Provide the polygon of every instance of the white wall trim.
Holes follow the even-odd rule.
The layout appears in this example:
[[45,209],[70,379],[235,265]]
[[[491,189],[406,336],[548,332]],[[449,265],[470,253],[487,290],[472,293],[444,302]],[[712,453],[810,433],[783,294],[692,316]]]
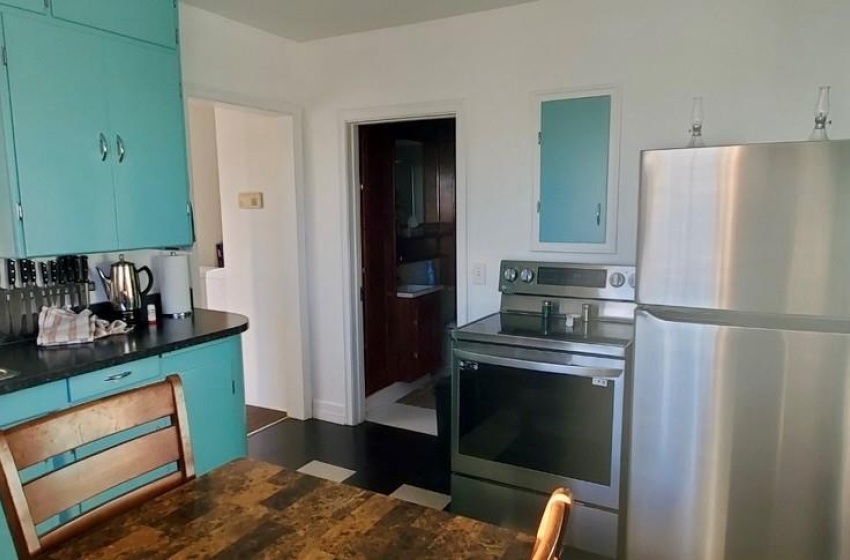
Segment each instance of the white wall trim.
[[[617,239],[619,214],[618,210],[620,178],[620,159],[622,104],[622,87],[614,84],[535,92],[532,96],[531,105],[533,129],[529,134],[534,158],[531,199],[530,206],[532,228],[530,234],[530,250],[537,252],[581,253],[613,254],[617,252]],[[540,149],[537,138],[542,126],[541,119],[541,103],[554,100],[587,97],[593,96],[611,96],[611,106],[609,141],[608,183],[606,197],[606,227],[604,243],[565,243],[543,242],[539,240],[539,214],[537,207],[540,197]]]
[[346,415],[345,406],[341,404],[317,400],[312,402],[313,412],[313,417],[317,418],[317,419],[338,424],[346,424]]
[[465,100],[440,101],[345,110],[339,113],[340,152],[343,156],[340,167],[341,203],[343,222],[342,275],[344,279],[343,310],[345,377],[345,423],[355,425],[365,421],[365,391],[362,320],[362,311],[359,300],[361,259],[360,252],[360,223],[358,171],[359,159],[357,127],[362,124],[453,117],[456,123],[456,193],[457,323],[467,323],[469,310],[468,285],[467,146],[467,105]]
[[[297,222],[298,288],[301,302],[307,302],[307,265],[305,231],[306,225],[304,221],[306,192],[303,141],[303,108],[286,100],[257,97],[237,92],[217,89],[187,82],[184,86],[184,104],[188,98],[198,99],[291,116],[293,124],[293,134],[295,193]],[[298,317],[302,356],[301,371],[287,377],[285,385],[287,394],[284,395],[288,416],[298,419],[304,419],[313,417],[312,383],[309,330],[309,312],[307,304],[302,304],[300,308]]]

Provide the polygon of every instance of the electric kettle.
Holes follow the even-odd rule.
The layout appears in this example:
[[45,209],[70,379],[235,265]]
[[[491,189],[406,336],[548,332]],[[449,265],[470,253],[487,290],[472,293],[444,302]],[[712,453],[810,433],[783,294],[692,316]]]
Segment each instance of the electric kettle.
[[[99,268],[95,268],[102,282],[105,291],[115,311],[119,312],[128,323],[138,321],[141,317],[141,310],[143,306],[143,299],[153,286],[153,276],[150,269],[146,266],[137,269],[133,263],[124,260],[124,255],[120,254],[119,261],[112,264],[109,277]],[[140,287],[139,273],[145,272],[148,278],[147,285],[143,291]]]

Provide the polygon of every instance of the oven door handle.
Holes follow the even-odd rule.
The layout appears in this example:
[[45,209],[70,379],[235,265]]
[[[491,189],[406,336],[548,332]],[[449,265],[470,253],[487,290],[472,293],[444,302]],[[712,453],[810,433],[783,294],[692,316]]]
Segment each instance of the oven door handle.
[[548,373],[554,373],[581,377],[615,379],[623,375],[623,369],[567,365],[544,361],[520,359],[494,356],[462,350],[455,350],[455,356],[460,359],[500,366],[511,367]]

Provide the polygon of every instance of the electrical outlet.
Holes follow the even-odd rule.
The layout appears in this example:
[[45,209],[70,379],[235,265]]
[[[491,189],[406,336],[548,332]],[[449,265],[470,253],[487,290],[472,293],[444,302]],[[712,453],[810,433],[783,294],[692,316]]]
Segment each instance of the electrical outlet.
[[238,196],[240,209],[248,209],[252,210],[261,209],[264,207],[263,194],[262,192],[241,192]]
[[486,264],[482,263],[474,263],[472,271],[472,283],[476,285],[486,285]]

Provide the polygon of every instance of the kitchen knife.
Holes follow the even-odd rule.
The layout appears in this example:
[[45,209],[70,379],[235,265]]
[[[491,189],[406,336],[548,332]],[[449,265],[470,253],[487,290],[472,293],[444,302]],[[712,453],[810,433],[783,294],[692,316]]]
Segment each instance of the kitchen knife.
[[29,267],[26,259],[18,259],[18,265],[19,277],[21,287],[19,291],[20,299],[20,313],[21,329],[20,333],[23,337],[30,333],[30,325],[31,303],[28,297],[30,279],[29,276]]
[[88,257],[84,255],[79,257],[80,261],[81,279],[83,283],[83,288],[82,297],[85,307],[89,307],[90,303],[89,276]]
[[34,333],[37,332],[38,326],[38,318],[42,308],[45,304],[45,300],[43,288],[43,280],[39,284],[38,277],[38,270],[37,263],[33,260],[29,260],[28,263],[32,280],[32,290],[34,294],[33,304],[33,329]]
[[6,306],[4,318],[4,333],[11,337],[15,337],[15,325],[13,307],[13,301],[18,297],[15,293],[16,276],[15,263],[13,259],[5,259],[5,264],[7,287],[4,298]]
[[52,288],[50,284],[50,276],[48,263],[43,261],[39,263],[39,268],[41,276],[41,284],[45,300],[43,305],[49,306],[53,306],[53,299]]

